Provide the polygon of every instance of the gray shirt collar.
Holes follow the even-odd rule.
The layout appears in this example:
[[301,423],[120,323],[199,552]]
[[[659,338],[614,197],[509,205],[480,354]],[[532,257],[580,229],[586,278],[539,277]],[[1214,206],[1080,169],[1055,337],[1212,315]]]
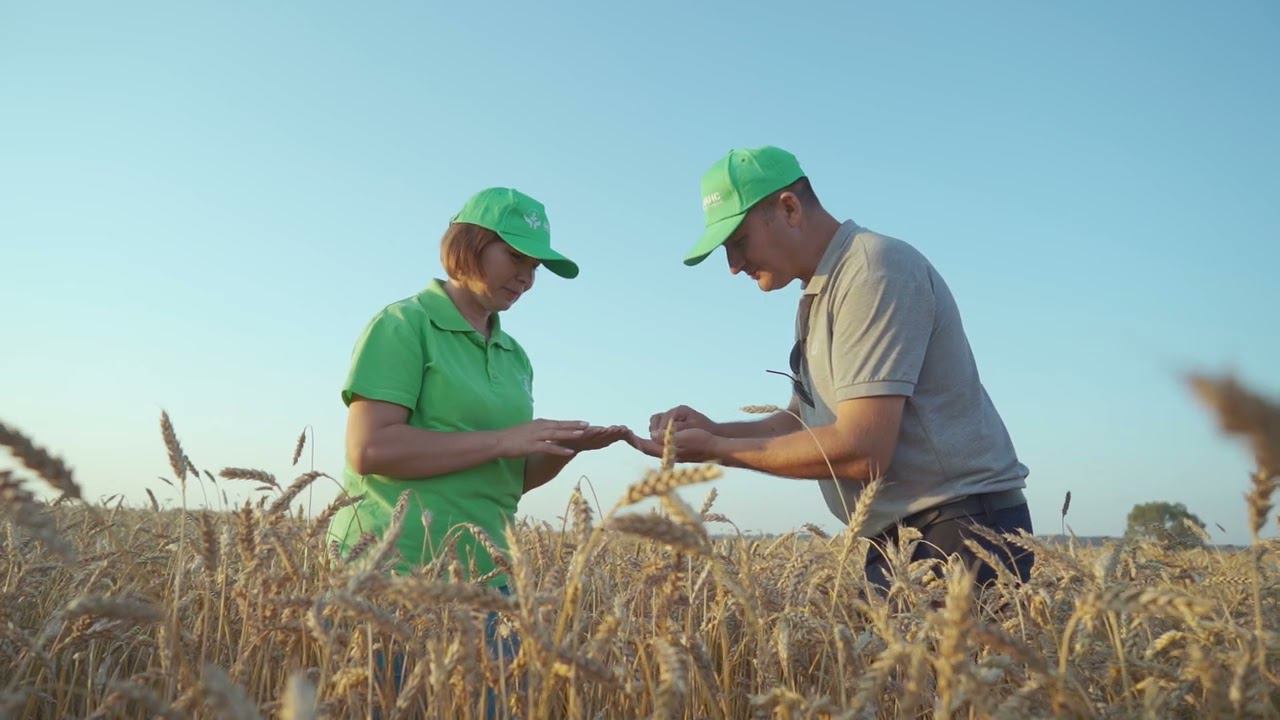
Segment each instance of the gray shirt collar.
[[803,295],[818,295],[824,290],[828,278],[839,262],[843,258],[850,246],[853,238],[860,228],[851,220],[847,220],[839,227],[829,243],[817,267],[813,276],[804,286]]

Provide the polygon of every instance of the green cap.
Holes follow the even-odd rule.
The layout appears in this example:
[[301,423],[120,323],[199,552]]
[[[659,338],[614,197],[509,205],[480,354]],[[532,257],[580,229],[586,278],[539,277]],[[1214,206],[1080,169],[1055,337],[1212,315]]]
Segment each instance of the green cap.
[[545,208],[542,203],[514,189],[495,187],[480,191],[469,199],[458,214],[452,218],[451,223],[466,223],[480,226],[495,232],[509,245],[525,255],[539,260],[552,272],[564,278],[575,278],[580,270],[575,263],[550,247],[550,227]]
[[757,148],[732,150],[705,173],[701,179],[702,202],[705,218],[705,230],[700,240],[686,255],[684,263],[690,266],[698,264],[726,241],[739,225],[751,207],[772,193],[788,186],[805,176],[797,160],[790,152],[773,146],[764,146]]

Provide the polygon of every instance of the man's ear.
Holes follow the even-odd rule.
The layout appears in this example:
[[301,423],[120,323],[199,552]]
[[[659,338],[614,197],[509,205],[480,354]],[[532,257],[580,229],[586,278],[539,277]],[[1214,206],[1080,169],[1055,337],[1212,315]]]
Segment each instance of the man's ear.
[[797,228],[802,224],[804,217],[804,204],[796,194],[791,192],[784,192],[778,198],[779,208],[788,226],[792,228]]

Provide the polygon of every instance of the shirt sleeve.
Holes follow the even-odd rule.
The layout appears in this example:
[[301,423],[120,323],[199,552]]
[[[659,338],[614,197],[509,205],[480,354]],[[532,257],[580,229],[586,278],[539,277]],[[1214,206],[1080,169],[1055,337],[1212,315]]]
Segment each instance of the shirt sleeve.
[[909,397],[913,395],[933,329],[935,302],[931,280],[926,272],[910,270],[904,272],[886,268],[865,274],[851,283],[833,308],[832,367],[838,401],[867,397],[893,395]]
[[349,406],[355,396],[398,404],[413,411],[417,405],[422,386],[424,370],[427,364],[420,327],[392,308],[387,308],[372,319],[355,345],[350,369],[342,391],[343,403]]

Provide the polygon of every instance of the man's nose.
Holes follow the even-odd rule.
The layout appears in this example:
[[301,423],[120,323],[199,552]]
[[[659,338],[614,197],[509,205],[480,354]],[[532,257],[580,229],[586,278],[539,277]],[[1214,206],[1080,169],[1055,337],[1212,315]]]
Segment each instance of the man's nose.
[[731,275],[738,275],[744,268],[745,262],[741,254],[732,251],[726,248],[726,257]]

